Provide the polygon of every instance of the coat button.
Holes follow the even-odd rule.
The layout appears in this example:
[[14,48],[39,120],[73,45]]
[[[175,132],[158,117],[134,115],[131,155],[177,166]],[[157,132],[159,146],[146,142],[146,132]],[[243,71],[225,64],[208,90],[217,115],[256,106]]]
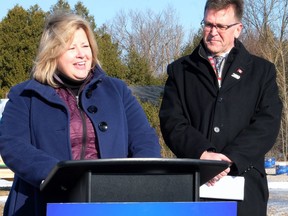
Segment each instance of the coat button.
[[87,108],[88,112],[93,114],[97,112],[98,110],[96,106],[90,106]]
[[221,97],[219,97],[218,100],[219,103],[223,102],[223,98]]
[[99,123],[98,127],[100,131],[104,132],[108,130],[108,124],[106,122],[103,122]]
[[214,131],[215,133],[219,133],[220,132],[220,128],[218,127],[214,127]]

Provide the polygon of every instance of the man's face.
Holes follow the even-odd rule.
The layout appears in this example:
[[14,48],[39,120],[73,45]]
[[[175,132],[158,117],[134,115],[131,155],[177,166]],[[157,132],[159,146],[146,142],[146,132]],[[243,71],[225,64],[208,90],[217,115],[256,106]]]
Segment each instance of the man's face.
[[236,19],[233,5],[228,7],[217,11],[212,9],[206,10],[203,22],[203,33],[204,43],[208,50],[214,55],[218,56],[231,50],[234,46],[234,39],[239,37],[242,29],[242,24]]

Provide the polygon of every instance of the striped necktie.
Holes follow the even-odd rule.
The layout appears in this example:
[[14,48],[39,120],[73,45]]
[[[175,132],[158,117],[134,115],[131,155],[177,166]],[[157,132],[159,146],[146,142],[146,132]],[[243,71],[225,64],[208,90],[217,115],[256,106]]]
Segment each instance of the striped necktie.
[[218,74],[219,75],[221,71],[221,65],[223,61],[224,57],[222,56],[216,56],[214,57],[215,61],[215,67],[216,71]]

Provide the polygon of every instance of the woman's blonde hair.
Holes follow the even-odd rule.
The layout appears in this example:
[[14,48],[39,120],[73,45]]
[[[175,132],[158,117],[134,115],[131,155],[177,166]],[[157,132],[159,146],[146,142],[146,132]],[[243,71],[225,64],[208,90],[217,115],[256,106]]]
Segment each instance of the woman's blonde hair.
[[82,28],[85,32],[89,41],[92,52],[92,62],[91,69],[97,64],[99,64],[98,55],[98,48],[94,34],[90,26],[89,22],[80,16],[72,13],[64,12],[58,12],[49,17],[47,21],[41,38],[39,47],[38,51],[31,74],[32,77],[41,83],[49,85],[53,87],[58,87],[58,85],[55,81],[53,77],[54,74],[57,70],[57,61],[58,57],[62,55],[67,49],[72,38],[72,37],[77,29]]

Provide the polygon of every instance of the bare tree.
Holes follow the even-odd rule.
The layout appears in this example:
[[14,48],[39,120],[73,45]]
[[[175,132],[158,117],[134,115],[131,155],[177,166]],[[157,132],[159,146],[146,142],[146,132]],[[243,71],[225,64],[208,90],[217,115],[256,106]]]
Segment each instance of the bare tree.
[[288,11],[288,0],[245,0],[246,9],[243,22],[245,27],[244,41],[250,51],[271,61],[276,65],[277,75],[277,80],[280,92],[280,95],[283,102],[283,109],[280,133],[279,132],[278,142],[272,150],[276,152],[280,150],[281,151],[282,159],[287,160],[288,154],[288,91],[287,87],[288,83],[287,71],[288,61],[288,43],[287,39]]
[[184,35],[183,27],[177,23],[178,18],[176,17],[174,8],[168,7],[159,14],[154,13],[152,10],[148,9],[144,12],[131,10],[127,13],[120,11],[113,20],[110,26],[110,34],[112,35],[114,42],[117,42],[120,46],[124,54],[128,52],[130,47],[133,46],[140,55],[148,59],[150,68],[154,75],[158,75],[163,74],[166,70],[167,64],[176,58],[180,56]]

